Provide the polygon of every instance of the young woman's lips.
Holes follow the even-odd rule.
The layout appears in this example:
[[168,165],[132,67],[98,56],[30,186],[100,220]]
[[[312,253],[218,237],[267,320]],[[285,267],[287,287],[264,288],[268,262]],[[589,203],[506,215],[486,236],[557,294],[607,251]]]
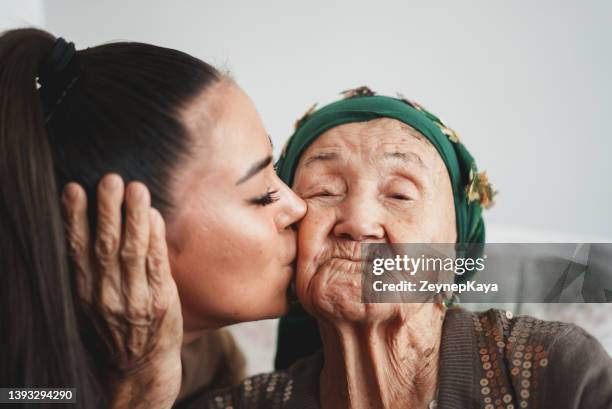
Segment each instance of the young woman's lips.
[[294,260],[287,266],[291,269],[292,275],[287,290],[287,294],[289,301],[293,304],[297,303],[298,302],[296,286],[296,260]]

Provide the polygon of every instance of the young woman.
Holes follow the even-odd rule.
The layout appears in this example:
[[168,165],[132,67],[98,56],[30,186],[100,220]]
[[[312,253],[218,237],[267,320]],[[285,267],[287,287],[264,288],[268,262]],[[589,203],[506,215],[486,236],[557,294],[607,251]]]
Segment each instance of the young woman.
[[[155,357],[180,355],[181,341],[196,338],[201,331],[232,323],[281,316],[289,307],[287,292],[292,275],[295,255],[295,233],[291,226],[305,214],[305,205],[274,173],[270,140],[250,99],[231,79],[204,62],[179,51],[138,43],[114,43],[76,51],[74,45],[38,29],[7,31],[0,39],[0,268],[3,284],[0,288],[0,387],[77,387],[79,407],[147,407],[150,398],[158,405],[172,405],[181,380],[180,363]],[[75,234],[68,249],[66,245],[59,193],[66,187],[65,201],[74,205],[66,219]],[[153,368],[163,368],[163,377],[142,379],[137,375]],[[78,261],[73,275],[69,268],[68,253]],[[161,329],[172,337],[156,338]],[[85,214],[96,231],[88,231]]]

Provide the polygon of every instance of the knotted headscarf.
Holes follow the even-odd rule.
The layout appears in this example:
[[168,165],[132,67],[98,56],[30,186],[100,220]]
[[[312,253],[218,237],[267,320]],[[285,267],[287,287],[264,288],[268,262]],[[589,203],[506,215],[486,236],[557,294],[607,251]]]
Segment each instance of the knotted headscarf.
[[[377,95],[367,87],[361,87],[357,89],[343,92],[345,98],[316,110],[314,105],[297,123],[295,131],[287,143],[276,166],[278,176],[291,187],[300,157],[312,143],[327,130],[344,124],[369,121],[380,118],[390,118],[403,122],[421,133],[436,149],[447,168],[452,187],[456,217],[457,243],[483,244],[485,240],[485,227],[482,215],[482,210],[492,205],[494,193],[485,173],[479,173],[474,159],[454,131],[420,105],[399,95],[397,98]],[[283,368],[299,357],[313,351],[312,344],[316,347],[318,336],[316,325],[298,305],[288,316],[282,318],[280,322],[276,368]],[[469,275],[456,275],[456,282],[468,280]]]

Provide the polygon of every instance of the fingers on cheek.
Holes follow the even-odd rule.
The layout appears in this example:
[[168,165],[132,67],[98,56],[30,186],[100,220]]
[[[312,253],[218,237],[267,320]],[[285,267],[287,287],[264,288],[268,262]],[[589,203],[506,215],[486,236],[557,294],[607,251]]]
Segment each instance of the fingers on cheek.
[[98,297],[99,307],[105,319],[109,319],[110,318],[115,319],[125,314],[123,303],[123,296],[117,287],[109,285],[101,285],[99,295]]
[[150,300],[148,286],[146,279],[144,283],[139,282],[133,283],[128,287],[124,286],[122,288],[124,292],[123,296],[126,301],[127,312],[130,317],[138,321],[143,320],[150,321],[152,317],[152,306]]
[[119,242],[120,244],[119,232],[104,224],[100,224],[98,230],[94,248],[95,257],[98,263],[102,268],[103,272],[108,274],[111,269],[115,272],[118,272],[114,269],[118,262],[117,257],[119,250]]
[[161,302],[161,300],[166,300],[170,296],[169,292],[174,291],[176,288],[172,280],[168,258],[168,254],[165,236],[165,225],[162,217],[158,211],[152,208],[149,215],[150,219],[150,231],[149,250],[147,256],[147,267],[148,279],[154,300],[160,300],[160,304],[155,306],[156,309],[164,308],[166,301]]
[[149,337],[149,328],[142,326],[132,326],[129,336],[127,348],[128,352],[131,356],[129,357],[136,357],[141,356],[144,350],[147,345],[147,341]]
[[[150,234],[149,253],[147,259],[147,267],[152,303],[152,314],[156,317],[161,320],[171,308],[173,301],[178,299],[178,292],[176,284],[172,276],[168,256],[165,228],[165,223],[160,213],[155,209],[151,207],[150,214]],[[177,328],[182,328],[182,320],[177,320]]]

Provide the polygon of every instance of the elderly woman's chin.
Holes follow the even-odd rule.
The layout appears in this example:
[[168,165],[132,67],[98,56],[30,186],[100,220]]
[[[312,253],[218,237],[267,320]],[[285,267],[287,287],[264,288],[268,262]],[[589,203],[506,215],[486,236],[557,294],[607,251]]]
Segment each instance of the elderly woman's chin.
[[[423,305],[415,304],[366,303],[362,302],[362,276],[365,261],[345,255],[341,256],[333,253],[318,257],[316,262],[300,264],[298,271],[297,291],[300,302],[308,312],[320,320],[326,321],[336,324],[359,324],[368,325],[408,316]],[[304,268],[300,272],[299,268]]]

